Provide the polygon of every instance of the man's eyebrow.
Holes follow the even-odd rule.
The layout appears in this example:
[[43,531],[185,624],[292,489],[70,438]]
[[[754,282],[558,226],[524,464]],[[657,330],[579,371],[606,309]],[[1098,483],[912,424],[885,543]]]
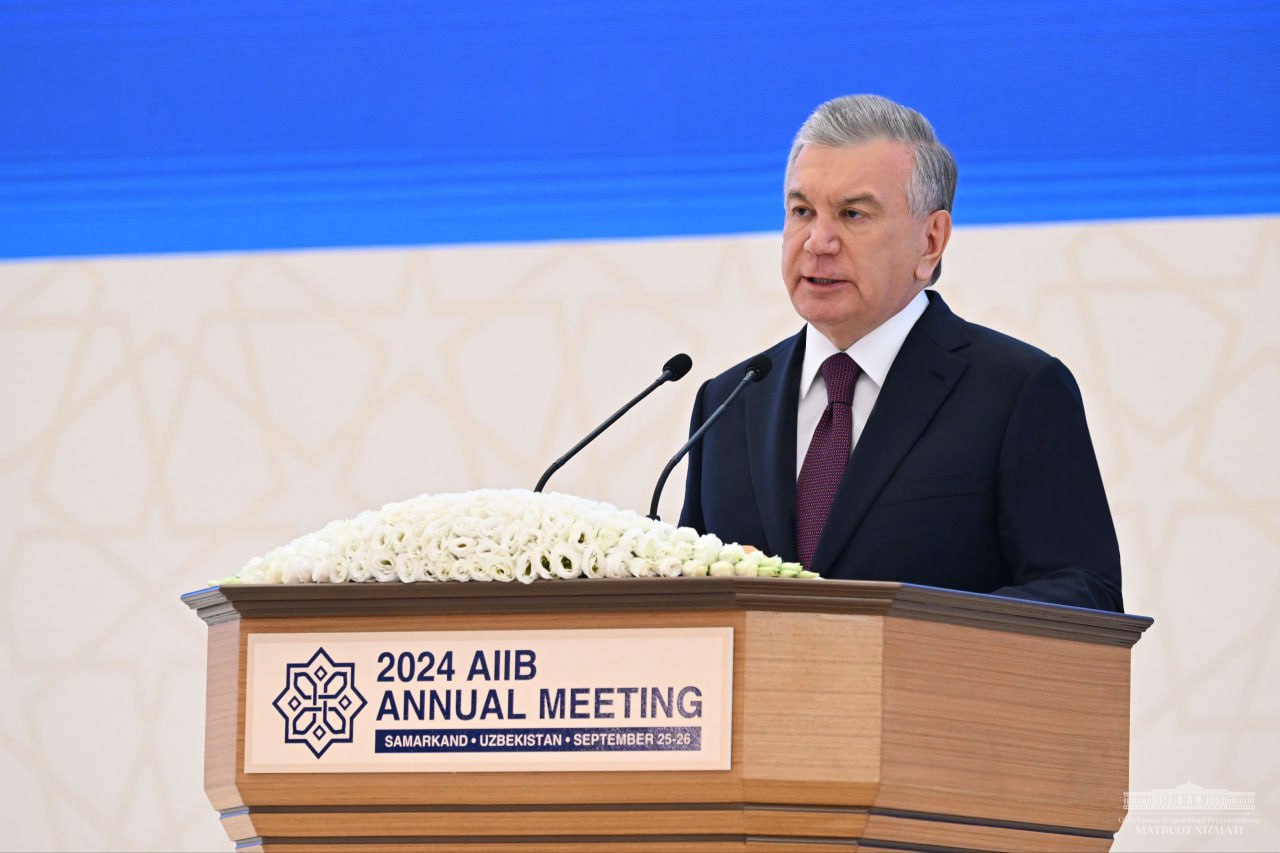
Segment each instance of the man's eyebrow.
[[843,207],[854,206],[882,208],[883,206],[879,200],[874,194],[868,193],[865,193],[847,197],[840,200],[839,206]]
[[[877,209],[882,209],[883,205],[877,196],[872,193],[862,193],[840,199],[838,203],[838,207],[873,207]],[[797,200],[812,205],[807,196],[800,190],[790,190],[787,194],[787,200]]]

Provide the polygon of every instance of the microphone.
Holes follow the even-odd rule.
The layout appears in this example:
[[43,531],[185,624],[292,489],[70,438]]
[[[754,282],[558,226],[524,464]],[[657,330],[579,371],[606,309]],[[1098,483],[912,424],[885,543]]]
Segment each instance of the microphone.
[[648,517],[656,521],[660,520],[657,512],[660,495],[668,476],[681,459],[723,413],[748,384],[759,381],[769,374],[773,363],[769,357],[762,354],[754,357],[747,364],[743,378],[725,400],[702,424],[671,459],[663,470],[654,490]]
[[626,404],[558,459],[544,472],[534,489],[535,492],[541,492],[551,475],[634,406],[662,384],[669,381],[676,381],[684,377],[692,368],[692,360],[686,353],[680,353],[670,358],[664,365],[662,373],[643,391]]

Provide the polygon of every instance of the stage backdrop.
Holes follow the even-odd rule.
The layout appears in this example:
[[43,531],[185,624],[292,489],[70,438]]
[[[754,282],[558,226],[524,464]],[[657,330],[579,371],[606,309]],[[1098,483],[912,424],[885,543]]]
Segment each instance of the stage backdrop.
[[[798,327],[777,277],[777,235],[680,240],[16,263],[0,266],[0,363],[8,401],[0,463],[4,684],[0,739],[7,844],[16,849],[222,849],[228,847],[200,787],[204,627],[175,597],[236,569],[249,557],[334,519],[415,494],[485,487],[532,487],[544,466],[653,376],[671,353],[686,349],[696,361],[693,375],[646,402],[551,480],[551,487],[643,511],[660,468],[681,441],[696,382]],[[1079,378],[1121,538],[1127,607],[1158,619],[1134,655],[1132,788],[1145,791],[1185,784],[1257,793],[1259,817],[1276,815],[1277,680],[1280,538],[1276,516],[1280,476],[1272,427],[1280,416],[1280,366],[1272,318],[1280,314],[1280,218],[960,229],[939,287],[957,310],[1060,354]],[[1272,823],[1249,827],[1242,850],[1275,847],[1280,837]],[[664,518],[678,514],[681,465],[663,502]],[[1222,849],[1223,838],[1174,839],[1186,849]],[[1116,849],[1153,849],[1149,838],[1125,834]]]
[[[821,21],[767,4],[559,4],[550,10],[519,3],[453,12],[382,0],[365,4],[6,3],[0,9],[0,353],[0,685],[0,847],[50,850],[231,849],[201,789],[204,628],[176,596],[325,521],[423,492],[532,485],[547,464],[684,350],[694,357],[693,375],[650,399],[550,481],[553,488],[644,510],[657,473],[683,439],[696,383],[799,328],[777,276],[782,163],[790,134],[817,101],[851,91],[878,91],[924,110],[962,163],[957,225],[939,289],[958,312],[1058,354],[1079,378],[1121,540],[1127,607],[1158,620],[1134,651],[1131,789],[1142,793],[1186,786],[1255,794],[1256,808],[1225,832],[1180,831],[1168,815],[1126,824],[1115,849],[1260,850],[1280,848],[1280,630],[1280,457],[1273,438],[1280,415],[1280,251],[1279,86],[1272,62],[1280,14],[1272,4],[1080,3],[853,6]],[[668,520],[679,512],[681,465],[661,506]]]

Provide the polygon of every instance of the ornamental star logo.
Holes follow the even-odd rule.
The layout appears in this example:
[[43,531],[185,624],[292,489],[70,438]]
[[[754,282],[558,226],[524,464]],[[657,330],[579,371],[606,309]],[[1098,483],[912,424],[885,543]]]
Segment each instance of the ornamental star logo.
[[304,743],[318,760],[333,743],[350,743],[354,740],[354,720],[367,703],[355,686],[355,663],[336,663],[321,646],[305,664],[286,664],[286,686],[272,703],[285,721],[285,743]]

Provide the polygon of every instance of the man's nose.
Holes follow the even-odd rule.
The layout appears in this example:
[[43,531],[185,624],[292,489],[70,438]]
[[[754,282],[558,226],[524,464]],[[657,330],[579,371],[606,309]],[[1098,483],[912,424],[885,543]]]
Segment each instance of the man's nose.
[[815,217],[810,225],[809,233],[804,245],[805,250],[813,254],[833,254],[839,251],[839,241],[833,223],[821,217]]

